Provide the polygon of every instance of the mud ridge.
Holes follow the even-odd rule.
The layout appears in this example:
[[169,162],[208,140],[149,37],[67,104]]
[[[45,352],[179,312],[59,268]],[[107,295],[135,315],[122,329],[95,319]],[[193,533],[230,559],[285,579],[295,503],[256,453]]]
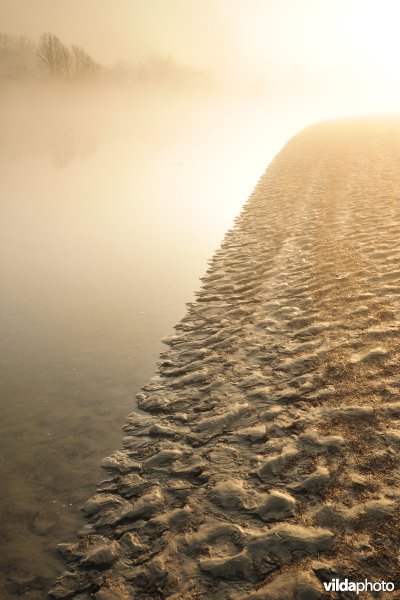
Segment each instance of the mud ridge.
[[[49,594],[52,599],[98,600],[159,599],[182,600],[210,598],[218,600],[315,600],[336,595],[325,595],[323,582],[333,578],[392,582],[400,588],[398,571],[400,424],[399,328],[400,290],[400,172],[398,168],[400,122],[394,119],[351,119],[310,126],[293,138],[271,163],[211,262],[196,298],[170,338],[164,340],[169,349],[160,356],[158,377],[143,388],[137,400],[141,412],[127,417],[123,447],[102,462],[108,476],[82,508],[88,521],[77,544],[59,544],[68,566]],[[395,598],[394,594],[360,594],[359,598]]]

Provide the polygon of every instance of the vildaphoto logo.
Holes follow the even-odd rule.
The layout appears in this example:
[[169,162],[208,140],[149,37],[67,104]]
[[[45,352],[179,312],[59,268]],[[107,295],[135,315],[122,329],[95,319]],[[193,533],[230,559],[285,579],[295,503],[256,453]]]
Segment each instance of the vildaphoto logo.
[[349,591],[358,594],[365,591],[393,591],[395,587],[393,582],[380,581],[378,582],[371,582],[367,580],[355,582],[345,578],[344,580],[334,579],[328,582],[323,582],[324,587],[327,592]]

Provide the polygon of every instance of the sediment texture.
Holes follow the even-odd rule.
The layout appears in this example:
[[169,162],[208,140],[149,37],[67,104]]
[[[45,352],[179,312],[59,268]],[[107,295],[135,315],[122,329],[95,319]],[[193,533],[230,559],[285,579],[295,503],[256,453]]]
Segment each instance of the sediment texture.
[[139,413],[128,416],[122,450],[105,459],[103,465],[111,475],[83,508],[89,522],[78,544],[62,544],[59,548],[68,562],[68,569],[51,590],[52,599],[109,600],[135,599],[312,600],[325,597],[322,582],[333,577],[392,581],[398,586],[400,402],[399,392],[400,224],[400,124],[395,120],[361,120],[330,122],[308,128],[292,139],[271,164],[212,260],[197,298],[176,328],[176,335],[164,341],[170,348],[160,357],[159,374],[138,396]]

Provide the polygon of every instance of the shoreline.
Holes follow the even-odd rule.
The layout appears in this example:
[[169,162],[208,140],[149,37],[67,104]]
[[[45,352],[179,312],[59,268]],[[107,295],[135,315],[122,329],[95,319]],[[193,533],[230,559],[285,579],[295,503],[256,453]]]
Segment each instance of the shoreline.
[[110,474],[83,508],[87,521],[78,544],[58,545],[69,566],[50,592],[50,599],[115,600],[166,598],[184,600],[210,597],[219,600],[316,600],[323,597],[323,582],[338,579],[400,582],[397,569],[399,478],[395,473],[400,432],[400,407],[397,365],[400,275],[395,235],[400,229],[400,208],[395,200],[400,188],[395,159],[400,148],[400,122],[373,118],[329,122],[310,126],[292,138],[267,168],[235,223],[211,261],[196,301],[188,305],[187,315],[176,325],[176,335],[164,340],[169,349],[160,356],[158,376],[138,395],[139,412],[128,416],[122,448],[101,463]]

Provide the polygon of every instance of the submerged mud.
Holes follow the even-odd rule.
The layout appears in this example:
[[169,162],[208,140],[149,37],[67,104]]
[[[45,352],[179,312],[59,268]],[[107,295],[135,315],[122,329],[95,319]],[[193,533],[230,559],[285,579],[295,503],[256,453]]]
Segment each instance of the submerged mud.
[[171,338],[164,340],[169,349],[161,356],[158,375],[138,396],[139,413],[128,416],[122,448],[102,462],[109,476],[82,508],[89,523],[81,530],[79,543],[59,545],[68,567],[50,592],[51,599],[120,600],[128,599],[313,600],[325,597],[323,582],[333,578],[392,582],[398,587],[400,396],[399,358],[400,258],[400,175],[397,158],[400,151],[400,123],[394,119],[333,121],[307,128],[292,139],[269,166],[233,227],[212,259],[201,289]]

